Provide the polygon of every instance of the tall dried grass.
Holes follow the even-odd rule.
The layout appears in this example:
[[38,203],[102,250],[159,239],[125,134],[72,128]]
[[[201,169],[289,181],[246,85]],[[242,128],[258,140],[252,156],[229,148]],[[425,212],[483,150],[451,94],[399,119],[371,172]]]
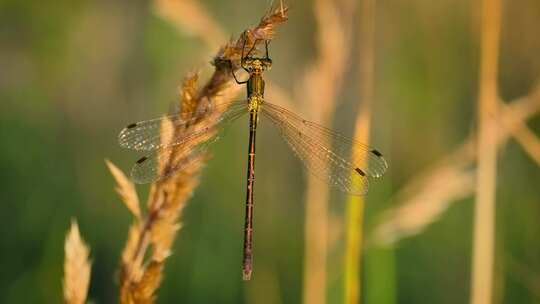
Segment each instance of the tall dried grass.
[[[362,0],[360,8],[360,16],[361,22],[359,40],[359,68],[360,80],[358,88],[359,99],[360,105],[356,119],[354,139],[358,142],[369,144],[371,117],[371,106],[373,102],[374,96],[375,35],[375,14],[376,4],[374,0]],[[363,224],[365,197],[359,196],[350,196],[347,205],[347,223],[344,271],[345,275],[344,284],[344,303],[351,304],[361,303],[361,276],[363,233]]]
[[[325,125],[330,125],[337,97],[348,62],[350,48],[349,44],[351,31],[352,17],[354,10],[354,1],[345,0],[339,1],[316,0],[314,4],[315,19],[317,24],[317,59],[310,66],[304,77],[304,84],[300,100],[304,102],[302,108],[307,109],[306,114],[312,119]],[[328,239],[328,186],[313,176],[308,175],[305,203],[305,230],[304,263],[303,303],[318,304],[326,303]]]
[[495,238],[495,199],[497,152],[497,129],[489,121],[498,119],[498,96],[497,87],[501,8],[501,0],[482,0],[482,12],[480,68],[478,107],[478,132],[477,155],[481,155],[478,160],[476,191],[477,196],[475,205],[474,222],[473,249],[471,291],[471,303],[478,304],[487,304],[492,302],[493,275]]
[[[421,232],[428,225],[439,218],[444,211],[455,201],[469,196],[476,191],[477,199],[475,207],[473,268],[471,284],[471,303],[491,303],[493,296],[494,262],[496,162],[498,149],[506,143],[509,137],[513,136],[534,161],[540,165],[540,139],[526,126],[526,121],[540,112],[540,84],[533,88],[528,95],[506,103],[499,99],[497,90],[498,64],[498,49],[501,21],[501,3],[497,1],[482,1],[481,54],[478,106],[479,131],[477,136],[471,136],[465,142],[435,165],[407,183],[394,199],[400,205],[384,213],[371,238],[380,243],[395,242],[401,238]],[[476,160],[478,164],[476,169],[472,166]]]

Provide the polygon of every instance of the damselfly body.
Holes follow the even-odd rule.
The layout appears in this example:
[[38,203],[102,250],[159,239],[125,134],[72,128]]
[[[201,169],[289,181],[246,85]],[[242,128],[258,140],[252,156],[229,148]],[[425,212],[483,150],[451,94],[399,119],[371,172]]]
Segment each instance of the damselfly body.
[[[285,109],[264,100],[265,82],[263,78],[263,72],[271,68],[272,62],[268,55],[268,41],[265,41],[265,57],[252,56],[257,40],[245,55],[245,39],[240,65],[250,75],[246,81],[238,81],[231,64],[232,75],[238,84],[247,84],[247,100],[230,102],[222,104],[209,104],[192,115],[178,114],[131,124],[122,130],[119,135],[119,142],[122,147],[145,151],[153,151],[148,155],[141,158],[135,163],[131,172],[132,179],[137,183],[147,183],[162,180],[171,176],[183,168],[201,160],[201,155],[208,149],[208,145],[217,139],[216,131],[245,114],[249,114],[249,139],[248,154],[243,256],[243,279],[249,281],[252,271],[253,199],[255,177],[254,173],[256,132],[260,114],[276,126],[285,140],[309,171],[321,179],[349,194],[362,195],[366,193],[368,186],[368,177],[380,178],[387,169],[387,163],[379,151],[345,137],[313,122],[308,121]],[[179,155],[183,156],[183,163],[173,167],[164,167],[165,160]],[[217,118],[207,122],[194,119],[202,114],[217,114]],[[171,130],[184,126],[191,131],[177,135]]]

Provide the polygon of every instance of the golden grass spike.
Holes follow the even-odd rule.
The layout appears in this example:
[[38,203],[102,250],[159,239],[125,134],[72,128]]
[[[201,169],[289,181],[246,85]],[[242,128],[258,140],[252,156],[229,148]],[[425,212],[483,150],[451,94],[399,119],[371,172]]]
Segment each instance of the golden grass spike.
[[273,38],[275,33],[275,26],[284,22],[288,20],[288,8],[282,6],[273,9],[270,13],[261,18],[261,20],[258,26],[249,31],[249,39],[255,40],[256,39],[269,40]]
[[106,158],[105,162],[116,182],[116,187],[115,189],[124,204],[139,221],[141,218],[141,210],[139,206],[139,197],[136,190],[135,191],[135,186],[123,172],[110,161]]
[[177,221],[176,217],[164,217],[156,221],[152,228],[151,233],[151,241],[153,245],[152,255],[152,259],[158,261],[164,261],[171,253],[171,249],[176,233],[181,229],[181,224]]
[[150,304],[155,302],[155,292],[161,283],[162,275],[163,262],[151,261],[145,269],[145,271],[141,279],[137,283],[132,286],[132,296],[134,303],[141,304]]
[[87,294],[90,280],[91,270],[91,263],[89,260],[89,249],[82,239],[79,230],[76,220],[72,220],[70,229],[66,237],[65,244],[64,275],[63,285],[64,299],[65,303],[72,304],[82,304],[86,302]]
[[[128,237],[124,248],[122,252],[121,261],[121,277],[126,276],[130,276],[136,280],[141,277],[143,272],[142,265],[142,260],[140,259],[135,260],[137,247],[139,243],[142,229],[141,224],[136,222],[131,225],[128,232]],[[125,281],[131,280],[126,278]]]
[[199,77],[199,73],[193,72],[187,75],[184,80],[180,92],[180,100],[181,112],[185,114],[186,113],[191,113],[196,111],[197,101],[197,84]]
[[[173,122],[169,118],[164,117],[160,127],[160,141],[161,145],[166,146],[171,143],[173,139],[174,131],[173,133],[174,126]],[[170,161],[169,156],[166,150],[163,150],[159,158],[158,171],[160,174],[163,173],[166,168],[169,161]]]
[[[256,40],[264,41],[265,40],[272,40],[275,34],[275,30],[276,26],[288,21],[288,8],[284,7],[283,9],[277,8],[273,10],[269,13],[262,17],[258,25],[245,30],[239,39],[229,41],[226,45],[223,46],[214,58],[214,65],[219,66],[223,66],[222,63],[227,60],[235,61],[240,59],[242,51],[242,47],[244,43],[244,39],[246,39],[246,48],[251,48]],[[230,80],[230,72],[229,71],[226,76]],[[225,70],[229,69],[225,64]]]

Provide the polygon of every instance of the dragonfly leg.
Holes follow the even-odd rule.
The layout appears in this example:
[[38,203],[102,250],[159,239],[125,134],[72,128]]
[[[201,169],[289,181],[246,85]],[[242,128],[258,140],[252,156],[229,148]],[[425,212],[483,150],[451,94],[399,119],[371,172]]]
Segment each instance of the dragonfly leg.
[[261,39],[256,39],[253,44],[253,45],[250,49],[246,55],[246,57],[249,57],[252,51],[256,48],[257,44]]
[[265,40],[265,45],[266,59],[270,59],[269,56],[268,46],[269,44],[269,40]]
[[245,56],[244,57],[244,52],[246,44],[247,38],[247,32],[244,32],[243,35],[243,44],[242,49],[241,60],[243,60]]
[[239,81],[235,74],[233,64],[232,66],[232,61],[230,60],[228,60],[229,66],[231,73],[237,84],[244,84],[248,82],[248,80],[244,81]]

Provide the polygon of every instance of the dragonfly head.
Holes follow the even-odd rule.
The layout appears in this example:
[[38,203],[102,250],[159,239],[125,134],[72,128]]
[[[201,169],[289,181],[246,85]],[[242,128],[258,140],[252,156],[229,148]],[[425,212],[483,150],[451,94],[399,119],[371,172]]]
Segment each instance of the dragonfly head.
[[242,66],[246,68],[247,69],[249,73],[262,73],[263,71],[270,70],[272,65],[272,60],[269,58],[258,58],[246,57],[246,58],[242,60]]

